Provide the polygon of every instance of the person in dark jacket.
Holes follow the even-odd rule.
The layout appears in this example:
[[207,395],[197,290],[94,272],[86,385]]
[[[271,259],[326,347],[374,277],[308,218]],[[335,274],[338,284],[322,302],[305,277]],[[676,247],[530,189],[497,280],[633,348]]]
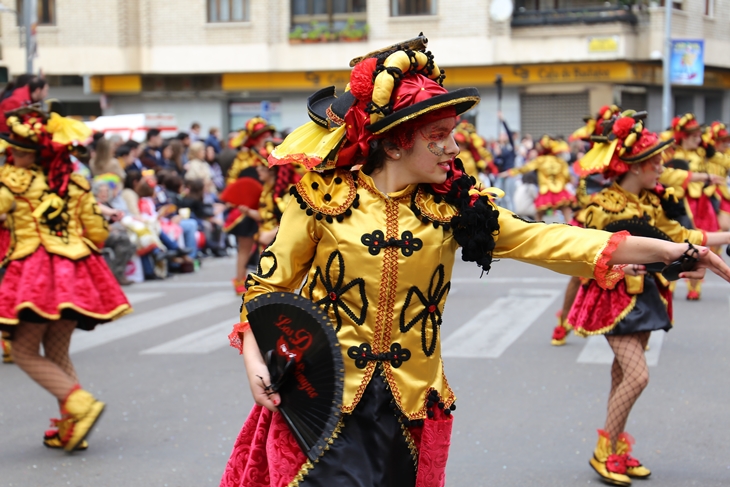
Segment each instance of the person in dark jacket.
[[[513,135],[507,123],[504,119],[501,111],[499,111],[498,116],[503,126],[506,133],[507,140],[500,140],[499,144],[494,151],[494,162],[500,173],[513,169],[515,165],[516,154]],[[515,180],[511,178],[499,177],[496,185],[506,193],[500,203],[506,208],[512,210],[513,206],[512,198],[515,191]]]

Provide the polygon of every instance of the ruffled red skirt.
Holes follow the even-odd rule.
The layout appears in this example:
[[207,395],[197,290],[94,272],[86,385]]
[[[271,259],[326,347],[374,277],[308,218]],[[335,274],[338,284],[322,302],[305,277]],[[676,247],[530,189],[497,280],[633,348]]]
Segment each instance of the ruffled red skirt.
[[700,198],[692,198],[688,196],[686,197],[689,208],[692,214],[694,224],[697,229],[703,230],[709,232],[715,232],[719,231],[719,226],[715,210],[709,198],[703,193]]
[[[247,419],[237,439],[221,480],[220,487],[287,487],[297,476],[301,481],[312,467],[291,433],[281,414],[272,412],[260,406],[254,406]],[[453,421],[451,417],[447,417],[441,410],[433,406],[434,417],[424,420],[423,426],[408,428],[414,444],[419,453],[416,483],[416,487],[443,487],[445,483],[445,473]],[[363,448],[375,448],[377,445],[362,445]]]
[[557,193],[549,192],[537,196],[534,203],[537,210],[542,212],[551,209],[556,210],[566,206],[570,206],[575,199],[571,193],[565,189]]
[[32,254],[24,258],[10,262],[0,287],[0,327],[10,331],[21,320],[34,321],[52,321],[62,319],[72,319],[77,321],[77,327],[88,330],[92,329],[98,324],[113,320],[129,312],[131,307],[127,299],[102,257],[95,253],[76,261],[54,254],[50,254],[41,246]]
[[567,322],[573,326],[577,335],[584,336],[603,334],[619,334],[660,329],[667,330],[671,328],[672,312],[672,295],[671,290],[647,275],[644,284],[644,292],[632,295],[627,292],[626,283],[623,279],[617,283],[614,289],[602,289],[594,279],[580,288],[567,317]]

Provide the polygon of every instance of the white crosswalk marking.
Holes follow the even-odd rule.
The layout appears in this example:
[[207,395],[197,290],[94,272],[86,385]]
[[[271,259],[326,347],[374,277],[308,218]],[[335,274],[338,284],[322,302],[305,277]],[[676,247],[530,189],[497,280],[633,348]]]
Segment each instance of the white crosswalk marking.
[[230,345],[227,336],[231,331],[233,324],[239,322],[238,317],[234,317],[214,325],[183,336],[179,338],[140,352],[140,354],[205,354]]
[[[577,359],[577,363],[602,364],[612,364],[614,357],[613,352],[608,344],[607,340],[602,336],[591,336],[586,341],[586,343]],[[649,349],[645,355],[648,366],[657,366],[665,333],[662,329],[652,332],[649,342]]]
[[216,292],[185,301],[165,306],[143,313],[134,313],[121,319],[116,322],[100,326],[90,333],[78,330],[74,332],[70,349],[70,353],[76,353],[159,327],[195,315],[201,314],[216,308],[226,306],[235,310],[235,303],[241,299],[230,292]]
[[145,293],[139,292],[134,292],[130,293],[125,293],[128,300],[133,307],[143,302],[153,300],[159,298],[167,293],[161,292],[149,292]]
[[509,296],[499,298],[473,318],[450,335],[442,343],[442,356],[447,357],[476,358],[498,358],[514,341],[518,339],[561,293],[563,290],[551,289],[514,288],[509,291]]

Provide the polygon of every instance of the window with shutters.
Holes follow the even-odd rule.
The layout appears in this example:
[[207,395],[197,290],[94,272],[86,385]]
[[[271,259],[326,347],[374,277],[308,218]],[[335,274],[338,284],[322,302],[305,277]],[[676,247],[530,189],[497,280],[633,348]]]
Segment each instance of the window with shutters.
[[588,92],[580,93],[558,94],[524,94],[520,95],[521,135],[531,134],[535,140],[545,134],[555,137],[562,137],[566,139],[574,131],[583,124],[582,118],[590,114]]
[[[56,9],[55,0],[37,0],[37,25],[56,25]],[[17,25],[21,26],[24,25],[23,0],[16,0],[17,21]]]
[[209,23],[229,22],[245,22],[250,21],[250,4],[249,0],[207,0],[208,20]]
[[391,16],[429,15],[436,15],[437,11],[436,0],[391,0]]

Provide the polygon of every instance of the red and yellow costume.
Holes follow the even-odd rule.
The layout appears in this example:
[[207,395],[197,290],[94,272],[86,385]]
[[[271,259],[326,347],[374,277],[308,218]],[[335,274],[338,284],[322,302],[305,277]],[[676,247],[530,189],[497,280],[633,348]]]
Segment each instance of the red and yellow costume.
[[576,198],[566,188],[571,179],[569,167],[565,159],[560,156],[570,151],[565,142],[554,140],[547,136],[543,136],[538,143],[538,157],[519,168],[509,169],[510,176],[537,171],[539,194],[535,201],[535,207],[539,213],[549,210],[556,210],[571,205]]
[[607,265],[613,250],[625,236],[567,226],[530,223],[492,204],[490,191],[475,188],[458,160],[453,161],[447,180],[441,185],[412,184],[388,195],[380,191],[369,173],[351,168],[365,160],[380,138],[392,137],[395,141],[427,122],[455,116],[472,107],[480,98],[473,87],[447,92],[441,85],[440,71],[427,52],[395,50],[359,61],[352,72],[350,90],[336,98],[331,87],[310,97],[310,123],[294,131],[270,156],[270,164],[297,162],[324,172],[309,172],[295,185],[294,198],[284,212],[276,241],[262,253],[259,270],[249,277],[240,322],[231,335],[233,345],[240,347],[247,316],[245,304],[257,296],[274,291],[295,291],[306,277],[301,293],[327,312],[336,331],[345,363],[344,393],[337,435],[316,463],[307,460],[279,414],[255,405],[236,441],[220,486],[273,487],[292,485],[335,485],[343,472],[369,486],[390,485],[429,487],[443,486],[451,432],[455,395],[445,376],[440,351],[442,314],[451,285],[452,268],[460,246],[463,258],[488,269],[493,258],[512,258],[569,274],[594,278],[609,287],[622,277]]
[[[34,321],[50,321],[66,318],[76,320],[79,328],[90,330],[97,325],[118,318],[132,309],[99,251],[108,234],[107,224],[99,211],[87,180],[79,174],[70,174],[71,164],[62,142],[52,142],[53,133],[46,133],[44,125],[32,121],[35,116],[31,113],[8,117],[8,123],[14,131],[25,134],[24,127],[36,126],[38,143],[50,154],[40,153],[40,157],[53,158],[55,165],[51,171],[41,166],[33,166],[26,169],[14,167],[11,154],[2,173],[0,184],[0,213],[8,214],[7,225],[10,231],[10,244],[6,257],[9,262],[0,289],[0,328],[9,331],[23,319]],[[54,193],[49,185],[49,176],[65,179],[59,191]],[[51,113],[49,131],[60,117]],[[68,169],[55,169],[64,162],[68,162]],[[58,139],[59,130],[53,140]]]
[[461,121],[456,127],[454,131],[454,137],[457,143],[461,146],[465,146],[467,150],[461,150],[459,157],[463,163],[465,172],[470,176],[474,177],[477,182],[481,181],[478,174],[483,173],[495,175],[499,172],[494,162],[492,155],[486,148],[486,142],[476,131],[475,127],[470,123],[466,121]]
[[[648,338],[648,333],[655,330],[669,330],[672,326],[672,295],[667,282],[660,273],[648,269],[648,274],[627,275],[612,289],[603,289],[596,281],[590,281],[579,289],[567,319],[577,335],[623,335],[626,343],[636,344]],[[634,235],[703,245],[706,241],[706,232],[686,229],[664,213],[660,196],[652,191],[642,190],[637,194],[628,191],[616,183],[591,197],[591,203],[576,216],[586,228],[601,229],[614,232],[628,232]],[[650,160],[668,148],[670,141],[661,141],[657,135],[643,128],[643,122],[632,114],[613,120],[603,138],[579,164],[585,173],[598,173],[618,179],[630,171],[630,166]],[[596,472],[610,484],[629,486],[632,478],[647,478],[651,472],[630,456],[632,440],[626,432],[599,430],[599,439],[590,463]],[[624,369],[627,358],[614,349],[615,356],[612,368],[612,389],[623,380],[631,380],[629,371]],[[609,404],[606,430],[619,427],[611,420],[624,413],[624,424],[630,410],[618,409],[609,397]],[[622,389],[622,399],[631,405],[642,391],[640,386],[637,395],[632,388]],[[686,182],[689,175],[684,171],[674,173],[673,178]],[[631,348],[639,353],[639,361],[643,360],[644,344]],[[635,367],[646,366],[645,362],[636,362]],[[615,446],[611,440],[611,434],[615,435]]]
[[719,151],[714,147],[718,141],[726,141],[730,140],[730,135],[724,123],[718,122],[713,122],[706,130],[703,136],[703,141],[708,148],[708,153],[712,151],[712,155],[707,162],[707,170],[709,174],[720,176],[725,182],[715,186],[716,192],[714,197],[719,198],[719,211],[730,214],[730,191],[726,182],[730,169],[730,154],[726,151]]

